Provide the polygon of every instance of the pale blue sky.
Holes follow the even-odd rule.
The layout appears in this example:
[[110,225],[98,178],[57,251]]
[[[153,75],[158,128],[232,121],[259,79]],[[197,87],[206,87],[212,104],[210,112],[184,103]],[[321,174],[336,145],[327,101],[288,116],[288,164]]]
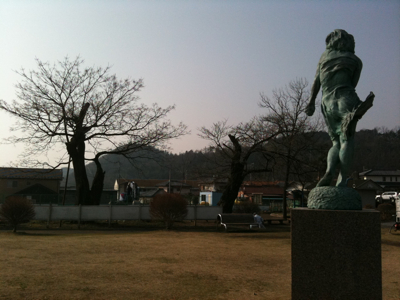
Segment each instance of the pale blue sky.
[[[273,89],[282,87],[292,80],[303,77],[312,83],[319,58],[325,48],[325,38],[333,29],[344,29],[355,36],[357,54],[362,60],[364,65],[357,91],[363,101],[371,90],[376,94],[375,104],[359,123],[358,129],[386,126],[390,129],[400,125],[400,1],[184,1],[132,1],[112,0],[106,1],[0,0],[0,99],[10,101],[15,98],[15,84],[20,78],[13,70],[35,68],[35,57],[45,61],[54,62],[68,56],[74,59],[78,54],[91,66],[113,65],[112,71],[120,78],[144,78],[145,87],[139,94],[142,102],[150,104],[156,102],[163,107],[174,103],[178,107],[169,117],[177,122],[182,121],[190,127],[192,134],[170,143],[175,152],[200,149],[207,144],[196,136],[198,128],[226,118],[232,123],[243,121],[263,112],[258,105],[260,91],[270,96]],[[17,147],[0,145],[0,165],[7,166],[9,161],[15,159],[22,146]],[[13,120],[4,113],[0,111],[0,139],[10,135],[9,126]]]

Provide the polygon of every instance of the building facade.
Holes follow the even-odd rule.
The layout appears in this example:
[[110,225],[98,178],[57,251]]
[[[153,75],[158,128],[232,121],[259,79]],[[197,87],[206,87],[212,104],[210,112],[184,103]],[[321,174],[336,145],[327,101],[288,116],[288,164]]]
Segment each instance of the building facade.
[[47,201],[50,199],[58,200],[58,197],[60,189],[60,183],[63,177],[62,169],[41,169],[19,168],[0,168],[0,201],[2,202],[7,198],[11,196],[20,196],[32,200],[33,203],[39,203],[43,201]]

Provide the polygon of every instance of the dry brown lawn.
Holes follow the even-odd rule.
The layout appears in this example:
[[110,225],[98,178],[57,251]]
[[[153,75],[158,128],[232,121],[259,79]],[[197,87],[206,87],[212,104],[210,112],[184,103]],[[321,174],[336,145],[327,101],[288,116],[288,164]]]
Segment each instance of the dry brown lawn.
[[[217,232],[211,227],[197,228],[182,227],[177,230],[167,231],[161,229],[133,228],[122,230],[42,230],[22,229],[23,233],[17,234],[0,231],[0,299],[291,299],[290,226],[274,225],[267,227],[266,231],[251,231],[238,230],[227,233]],[[385,227],[382,231],[383,280],[384,299],[400,299],[400,235],[390,235]]]

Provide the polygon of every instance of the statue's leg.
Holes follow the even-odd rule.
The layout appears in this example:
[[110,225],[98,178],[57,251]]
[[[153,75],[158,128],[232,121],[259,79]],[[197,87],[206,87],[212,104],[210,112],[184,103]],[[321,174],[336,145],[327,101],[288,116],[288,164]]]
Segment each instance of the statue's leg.
[[333,140],[333,144],[328,153],[327,160],[327,169],[325,174],[322,179],[318,182],[317,186],[329,186],[333,178],[336,169],[340,161],[339,155],[340,149],[340,141],[339,137],[337,137]]
[[343,186],[343,187],[347,186],[346,181],[349,175],[349,172],[352,164],[354,153],[354,135],[352,135],[347,140],[343,140],[345,139],[341,137],[341,146],[339,154],[340,162],[340,168],[339,175],[336,186]]

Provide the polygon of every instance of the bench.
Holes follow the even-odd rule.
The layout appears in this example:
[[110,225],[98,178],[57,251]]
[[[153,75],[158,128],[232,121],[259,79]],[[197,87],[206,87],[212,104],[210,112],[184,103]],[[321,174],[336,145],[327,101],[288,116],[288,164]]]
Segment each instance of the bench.
[[[283,224],[284,219],[268,219],[263,221],[267,221],[269,226],[270,225],[271,225],[273,221],[276,221],[280,223],[278,224]],[[289,222],[290,224],[290,221]]]
[[217,231],[220,226],[224,227],[226,232],[228,229],[228,225],[241,226],[248,226],[251,230],[253,226],[258,228],[259,227],[258,223],[255,222],[253,214],[218,214],[217,219]]

